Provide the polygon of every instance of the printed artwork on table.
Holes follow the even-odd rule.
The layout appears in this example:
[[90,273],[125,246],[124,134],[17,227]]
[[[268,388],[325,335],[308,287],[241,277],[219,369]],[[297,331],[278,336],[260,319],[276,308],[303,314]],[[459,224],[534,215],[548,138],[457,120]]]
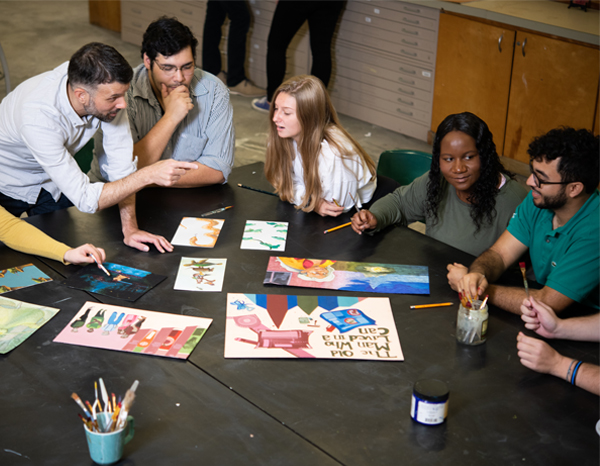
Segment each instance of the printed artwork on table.
[[182,257],[174,286],[174,290],[207,291],[222,291],[224,277],[227,259],[203,259]]
[[166,357],[185,359],[190,355],[212,322],[212,319],[129,308],[92,302],[86,302],[71,321],[53,341],[61,343],[127,352],[133,352]]
[[166,278],[166,276],[156,274],[146,271],[104,261],[103,265],[109,272],[111,276],[107,276],[96,264],[90,264],[84,267],[78,272],[62,282],[66,286],[103,295],[125,300],[130,301],[134,301]]
[[264,284],[340,290],[394,294],[429,294],[429,278],[427,266],[420,266],[340,261],[325,259],[313,259],[271,256],[268,264]]
[[0,354],[5,354],[21,344],[25,340],[58,313],[60,309],[36,305],[3,297],[0,297]]
[[241,243],[241,249],[260,250],[269,250],[284,251],[287,237],[288,226],[288,222],[257,221],[253,220],[247,220]]
[[224,219],[211,219],[203,218],[183,217],[175,234],[171,242],[174,245],[210,248],[214,247],[220,232],[224,223]]
[[22,288],[50,281],[52,281],[52,279],[31,263],[0,270],[0,294],[16,290]]
[[227,297],[227,316],[225,328],[225,358],[307,358],[400,361],[404,359],[389,299],[382,297],[351,297],[264,295],[229,293]]

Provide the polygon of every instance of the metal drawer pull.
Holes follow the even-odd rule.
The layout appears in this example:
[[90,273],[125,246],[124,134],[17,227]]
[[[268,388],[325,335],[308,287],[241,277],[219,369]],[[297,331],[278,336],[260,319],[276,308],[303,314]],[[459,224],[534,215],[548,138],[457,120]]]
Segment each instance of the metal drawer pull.
[[134,22],[130,23],[135,27],[138,28],[142,28],[142,24]]
[[503,38],[504,34],[502,34],[499,39],[498,42],[498,47],[500,54],[502,51],[501,45]]
[[373,10],[375,14],[380,14],[380,10],[378,8],[374,8],[374,10]]
[[416,20],[411,20],[405,17],[404,16],[403,20],[409,23],[417,25],[420,24],[420,21]]
[[192,15],[193,13],[193,12],[188,10],[182,9],[183,10],[179,10],[183,13],[188,15]]
[[370,23],[372,22],[370,21],[372,21],[370,17],[365,17],[365,22]]
[[407,11],[414,13],[420,13],[420,9],[416,8],[413,9],[409,7],[405,6],[402,8],[405,9]]
[[402,28],[401,30],[402,32],[414,35],[418,35],[420,33],[417,31],[413,31],[405,29],[407,28]]
[[408,41],[404,39],[402,39],[401,42],[411,46],[418,46],[418,42],[414,42]]
[[397,98],[397,101],[400,103],[410,106],[414,106],[414,102],[410,101],[406,101],[400,98]]
[[397,112],[398,112],[405,115],[413,117],[411,116],[413,116],[413,112],[408,112],[401,110],[403,109],[397,108]]
[[414,85],[415,83],[415,81],[413,80],[407,80],[401,77],[398,78],[399,81],[410,85]]
[[525,47],[527,42],[527,38],[525,38],[522,45],[522,54],[524,58],[525,56]]
[[408,95],[415,95],[414,91],[407,91],[401,88],[398,88],[398,91]]
[[399,70],[406,73],[414,75],[416,74],[416,71],[414,70],[409,70],[402,67],[399,67]]
[[417,57],[417,53],[414,53],[408,52],[403,49],[401,49],[401,52],[405,54],[413,57]]
[[142,13],[142,11],[138,9],[132,8],[132,10],[131,10],[133,13],[140,14]]

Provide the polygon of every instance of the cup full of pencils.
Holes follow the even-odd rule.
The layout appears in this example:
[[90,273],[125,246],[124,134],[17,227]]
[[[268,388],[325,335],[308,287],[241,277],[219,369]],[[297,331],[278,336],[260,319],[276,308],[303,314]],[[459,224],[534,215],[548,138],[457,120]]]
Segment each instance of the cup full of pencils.
[[103,381],[100,377],[99,382],[100,388],[100,398],[98,394],[98,383],[95,383],[95,389],[96,399],[92,405],[88,400],[84,404],[76,393],[72,393],[72,397],[84,412],[84,416],[78,414],[83,422],[91,459],[98,464],[106,465],[115,463],[120,460],[123,454],[124,445],[133,438],[135,429],[134,418],[128,414],[135,398],[135,391],[139,383],[137,379],[126,393],[123,399],[118,400],[113,392],[110,398]]

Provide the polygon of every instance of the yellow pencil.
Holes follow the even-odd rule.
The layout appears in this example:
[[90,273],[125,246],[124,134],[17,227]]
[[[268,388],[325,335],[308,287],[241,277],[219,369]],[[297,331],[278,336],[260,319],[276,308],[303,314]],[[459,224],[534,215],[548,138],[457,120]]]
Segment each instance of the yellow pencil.
[[334,231],[340,229],[344,228],[351,225],[352,222],[349,222],[338,226],[324,231],[324,234],[326,234]]
[[421,309],[426,308],[441,307],[450,306],[455,304],[451,302],[447,302],[445,303],[426,304],[420,305],[412,305],[411,304],[410,309]]

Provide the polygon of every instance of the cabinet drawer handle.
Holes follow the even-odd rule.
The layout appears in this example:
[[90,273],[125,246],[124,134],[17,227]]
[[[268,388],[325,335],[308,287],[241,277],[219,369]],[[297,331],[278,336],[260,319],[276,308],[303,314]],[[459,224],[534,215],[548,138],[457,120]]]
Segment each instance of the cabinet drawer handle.
[[405,17],[404,16],[403,20],[409,23],[417,25],[421,23],[420,22],[419,20],[412,20]]
[[134,20],[131,24],[135,27],[138,28],[142,28],[142,24],[138,23],[137,24]]
[[414,42],[408,41],[404,39],[402,39],[401,42],[411,46],[418,46],[418,42]]
[[414,106],[414,102],[410,101],[406,101],[401,98],[397,98],[397,101],[400,103],[410,106]]
[[183,13],[188,15],[192,15],[193,13],[192,11],[183,9],[181,10],[179,10]]
[[498,42],[498,48],[500,53],[502,53],[501,42],[502,44],[504,34],[502,34],[499,39]]
[[413,57],[417,57],[417,53],[414,53],[408,52],[403,49],[401,49],[401,51],[402,53]]
[[415,81],[413,80],[408,80],[401,77],[398,78],[399,81],[410,85],[414,85],[415,83]]
[[370,17],[365,17],[365,22],[369,23],[373,22],[372,21]]
[[405,6],[404,5],[403,9],[412,13],[420,13],[420,9],[416,8],[413,8],[415,9]]
[[399,69],[401,71],[405,73],[411,74],[414,75],[416,74],[416,71],[414,70],[409,70],[404,68],[400,66]]
[[522,54],[524,58],[526,54],[525,53],[525,47],[527,42],[527,38],[525,38],[522,44]]
[[415,95],[414,91],[407,91],[402,88],[398,88],[398,91],[408,95],[413,95],[413,96]]
[[375,14],[380,14],[380,10],[378,8],[374,8],[374,10],[373,10]]
[[419,34],[418,31],[412,31],[405,28],[402,28],[401,31],[408,34],[417,35]]
[[131,12],[132,10],[132,12],[137,14],[141,14],[143,12],[140,9],[132,8]]
[[403,109],[397,108],[397,112],[398,112],[405,115],[412,117],[413,116],[413,112],[408,112],[401,110]]

